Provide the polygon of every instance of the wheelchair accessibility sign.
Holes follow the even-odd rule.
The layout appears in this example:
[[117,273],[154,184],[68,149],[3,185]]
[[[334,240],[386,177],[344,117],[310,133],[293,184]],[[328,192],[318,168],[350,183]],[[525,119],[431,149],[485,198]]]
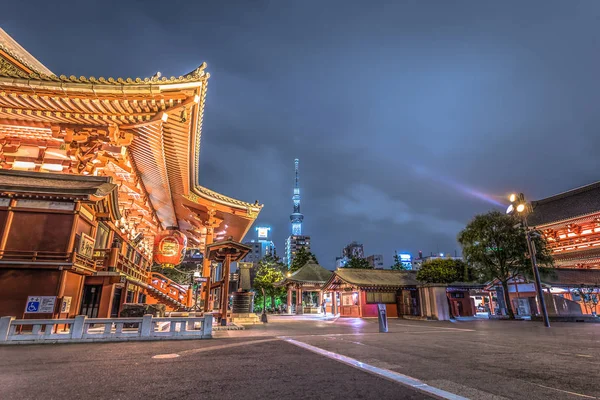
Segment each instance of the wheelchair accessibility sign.
[[55,308],[56,298],[55,296],[29,296],[26,303],[25,313],[53,313]]

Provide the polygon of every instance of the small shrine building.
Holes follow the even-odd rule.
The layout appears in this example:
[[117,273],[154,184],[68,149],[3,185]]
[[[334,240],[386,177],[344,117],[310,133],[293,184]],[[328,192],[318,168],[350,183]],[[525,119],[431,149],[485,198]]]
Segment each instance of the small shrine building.
[[322,304],[324,300],[322,287],[332,275],[332,271],[328,270],[311,260],[295,272],[288,274],[285,279],[277,283],[276,286],[285,287],[287,291],[287,309],[288,313],[303,314],[314,314],[321,313]]

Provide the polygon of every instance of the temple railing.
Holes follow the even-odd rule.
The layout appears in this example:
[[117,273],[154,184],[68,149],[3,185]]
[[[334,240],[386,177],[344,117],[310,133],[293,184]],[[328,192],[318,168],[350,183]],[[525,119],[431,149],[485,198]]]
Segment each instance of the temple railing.
[[212,337],[213,317],[210,313],[202,317],[179,317],[157,318],[147,314],[142,318],[88,318],[84,316],[78,316],[73,319],[15,319],[15,317],[0,317],[0,344],[48,342],[70,342],[93,341],[179,339],[199,339]]
[[0,262],[4,263],[8,263],[12,262],[17,263],[36,263],[59,264],[71,263],[72,259],[72,253],[70,252],[33,251],[9,250],[0,250]]
[[188,290],[165,276],[161,274],[156,272],[151,273],[150,285],[153,289],[167,297],[180,303],[187,306],[189,301],[188,297]]
[[95,270],[98,268],[98,264],[96,260],[91,259],[84,257],[78,253],[74,252],[31,251],[11,250],[2,250],[0,253],[0,263],[7,264],[35,264],[64,266],[65,265],[73,265],[91,270]]

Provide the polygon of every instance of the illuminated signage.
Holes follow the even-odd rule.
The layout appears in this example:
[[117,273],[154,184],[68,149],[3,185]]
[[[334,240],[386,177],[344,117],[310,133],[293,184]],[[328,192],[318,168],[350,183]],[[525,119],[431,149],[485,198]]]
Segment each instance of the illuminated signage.
[[403,261],[411,261],[412,257],[411,254],[410,254],[402,253],[404,254],[399,254],[400,260]]
[[256,227],[256,230],[258,234],[258,238],[260,239],[264,239],[268,238],[268,234],[271,228],[269,227]]

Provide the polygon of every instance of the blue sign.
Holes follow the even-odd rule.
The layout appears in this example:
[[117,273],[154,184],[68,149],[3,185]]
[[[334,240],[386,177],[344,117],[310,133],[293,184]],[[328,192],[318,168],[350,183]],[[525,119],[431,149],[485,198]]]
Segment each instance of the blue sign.
[[40,303],[39,301],[30,301],[29,303],[28,301],[26,308],[26,312],[33,313],[38,312],[39,307]]

